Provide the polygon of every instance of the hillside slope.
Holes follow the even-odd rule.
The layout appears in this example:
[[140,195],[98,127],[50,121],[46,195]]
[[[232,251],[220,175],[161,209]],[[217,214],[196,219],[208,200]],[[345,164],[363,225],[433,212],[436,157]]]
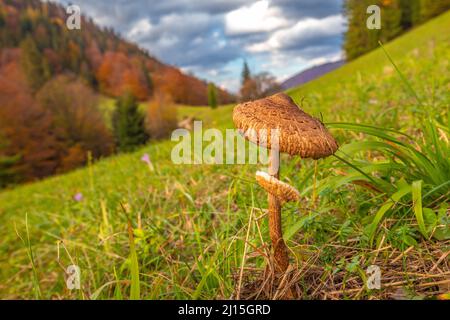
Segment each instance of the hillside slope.
[[[0,193],[0,298],[121,299],[130,297],[130,284],[140,285],[142,299],[166,299],[171,298],[206,299],[236,297],[236,287],[241,283],[240,298],[252,297],[265,270],[268,229],[265,219],[266,195],[254,182],[255,165],[175,165],[169,160],[174,142],[151,143],[140,151],[103,160],[85,169]],[[286,240],[296,258],[293,263],[302,271],[298,276],[302,298],[330,299],[345,298],[391,298],[400,291],[418,298],[443,292],[444,288],[427,286],[423,281],[448,281],[448,275],[439,273],[449,268],[448,262],[441,259],[450,241],[426,241],[417,228],[410,198],[402,200],[395,212],[386,212],[388,218],[376,232],[376,249],[368,242],[365,229],[385,202],[391,200],[391,193],[377,191],[354,167],[382,169],[391,164],[381,151],[358,153],[368,135],[332,128],[341,146],[340,157],[348,158],[346,164],[333,157],[319,162],[316,171],[312,161],[284,157],[281,178],[301,190],[302,202],[284,207],[283,218]],[[344,121],[401,130],[416,138],[418,144],[424,137],[418,127],[424,111],[439,121],[448,117],[450,72],[450,33],[450,12],[389,43],[386,48],[423,102],[422,107],[404,85],[380,48],[321,78],[289,92],[301,103],[306,111],[323,118],[325,122]],[[232,128],[232,105],[213,110],[206,108],[185,108],[182,113],[206,120],[203,127]],[[393,282],[380,290],[367,291],[359,272],[374,262],[381,267],[387,280]],[[392,188],[413,183],[409,166],[401,170],[375,171],[371,179],[381,179]],[[82,291],[70,291],[65,288],[64,267],[75,263],[82,269]],[[141,284],[131,278],[131,256],[127,220],[131,222],[135,239]],[[432,213],[441,211],[441,197],[422,202]],[[263,290],[257,298],[274,298],[274,291]],[[140,158],[148,153],[155,171]],[[242,282],[239,277],[241,265],[245,265]],[[445,138],[445,125],[439,131]],[[317,189],[311,187],[317,178]]]

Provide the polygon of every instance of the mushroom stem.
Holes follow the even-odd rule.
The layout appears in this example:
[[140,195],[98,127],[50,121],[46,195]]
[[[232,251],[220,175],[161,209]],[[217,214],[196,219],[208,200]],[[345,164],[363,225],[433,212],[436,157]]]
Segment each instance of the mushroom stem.
[[[274,252],[274,257],[277,271],[282,272],[286,271],[289,265],[288,249],[284,241],[282,232],[281,213],[281,204],[277,197],[269,193],[268,195],[269,223],[269,227],[270,235]],[[271,149],[269,155],[269,175],[270,175],[278,179],[279,177],[279,151]]]

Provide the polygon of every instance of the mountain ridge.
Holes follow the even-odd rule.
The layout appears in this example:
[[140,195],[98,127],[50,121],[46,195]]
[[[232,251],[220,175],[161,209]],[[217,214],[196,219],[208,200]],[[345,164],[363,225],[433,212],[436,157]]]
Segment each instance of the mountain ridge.
[[335,62],[329,62],[311,67],[300,72],[290,77],[286,80],[281,83],[282,90],[286,90],[306,83],[322,76],[340,67],[345,64],[346,61],[340,60]]

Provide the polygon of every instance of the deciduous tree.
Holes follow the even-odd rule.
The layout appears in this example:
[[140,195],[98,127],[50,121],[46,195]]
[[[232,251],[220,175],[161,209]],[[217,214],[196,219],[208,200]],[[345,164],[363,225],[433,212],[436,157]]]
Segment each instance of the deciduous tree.
[[172,130],[176,129],[177,125],[177,109],[171,98],[167,93],[163,92],[155,92],[153,97],[148,106],[146,114],[146,126],[150,136],[153,139],[159,139],[164,138],[169,136]]
[[240,93],[241,97],[241,101],[249,101],[259,99],[276,93],[282,90],[279,84],[276,80],[274,76],[266,72],[262,72],[247,80],[241,88]]
[[63,144],[64,148],[61,152],[60,157],[60,171],[66,171],[84,164],[86,160],[87,151],[91,152],[94,158],[109,155],[113,150],[113,141],[111,133],[108,130],[102,115],[97,108],[98,100],[94,92],[81,81],[73,77],[61,75],[48,82],[37,94],[37,101],[43,108],[51,114],[53,121],[54,132],[58,140]]
[[43,177],[53,174],[58,166],[58,154],[61,148],[60,144],[53,133],[52,116],[37,104],[36,104],[28,88],[20,67],[14,62],[12,62],[0,69],[0,135],[7,141],[7,145],[2,147],[2,152],[3,156],[10,157],[19,156],[20,158],[14,163],[13,168],[17,177],[21,181],[25,181]]

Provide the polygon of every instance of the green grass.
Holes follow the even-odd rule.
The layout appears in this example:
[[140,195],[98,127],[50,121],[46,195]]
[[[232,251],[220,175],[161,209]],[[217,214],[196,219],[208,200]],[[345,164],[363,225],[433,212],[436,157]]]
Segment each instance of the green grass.
[[[229,298],[234,292],[241,266],[262,270],[267,261],[259,255],[247,256],[243,264],[245,238],[249,239],[247,250],[255,253],[268,239],[267,222],[260,217],[267,205],[265,193],[254,183],[254,173],[260,167],[249,165],[173,165],[169,156],[174,143],[164,141],[152,143],[138,151],[101,160],[86,168],[0,193],[0,298],[131,299],[198,299]],[[396,65],[398,72],[381,48],[317,80],[289,92],[310,113],[322,118],[339,140],[341,147],[338,155],[318,162],[316,193],[318,198],[315,204],[313,200],[314,161],[286,157],[282,159],[281,177],[301,190],[302,202],[285,206],[283,213],[285,237],[298,262],[304,262],[309,254],[318,254],[316,263],[324,269],[324,279],[344,274],[344,279],[363,278],[362,272],[374,257],[373,248],[388,245],[401,251],[412,246],[425,253],[427,246],[435,244],[448,251],[449,143],[450,34],[450,13],[447,13],[384,46]],[[231,105],[214,110],[204,107],[179,107],[179,117],[191,115],[204,121],[205,127],[232,128]],[[74,263],[81,268],[82,292],[66,290],[64,268]],[[334,244],[354,247],[352,256],[342,256],[329,245]],[[154,173],[139,159],[145,153],[149,154],[155,167]],[[365,290],[357,297],[366,298],[378,293]],[[72,198],[78,191],[84,195],[83,201],[77,202]]]

